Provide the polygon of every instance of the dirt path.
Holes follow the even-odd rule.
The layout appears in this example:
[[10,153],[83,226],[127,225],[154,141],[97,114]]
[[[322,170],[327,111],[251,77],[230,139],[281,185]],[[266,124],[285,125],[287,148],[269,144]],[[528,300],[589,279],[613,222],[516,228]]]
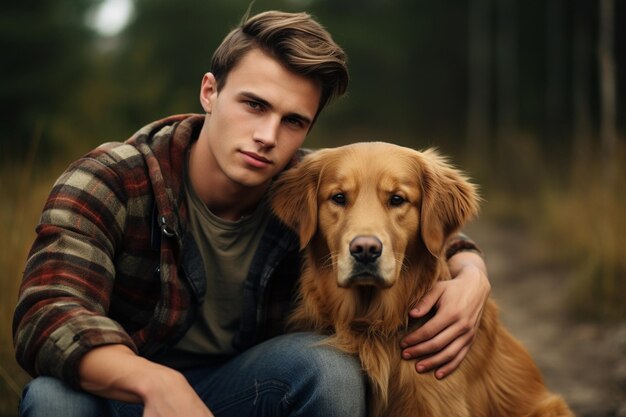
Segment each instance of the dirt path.
[[559,266],[553,265],[538,255],[539,250],[550,250],[521,231],[506,227],[478,222],[466,230],[480,245],[486,253],[493,295],[500,305],[502,319],[515,336],[523,342],[543,372],[546,382],[550,389],[563,395],[578,417],[626,417],[626,323],[609,325],[574,322],[567,318],[563,307],[564,285],[570,272]]

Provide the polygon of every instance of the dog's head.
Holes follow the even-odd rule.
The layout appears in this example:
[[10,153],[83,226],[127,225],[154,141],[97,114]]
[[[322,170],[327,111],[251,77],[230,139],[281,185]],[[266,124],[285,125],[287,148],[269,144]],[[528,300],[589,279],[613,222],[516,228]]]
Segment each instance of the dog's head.
[[460,172],[453,168],[433,150],[422,152],[382,142],[368,142],[317,151],[304,158],[296,167],[285,172],[274,184],[272,190],[272,208],[280,219],[299,234],[301,246],[313,254],[311,261],[319,263],[319,267],[334,269],[338,287],[373,286],[384,288],[393,286],[403,269],[416,256],[442,257],[445,240],[478,212],[478,199],[475,188]]

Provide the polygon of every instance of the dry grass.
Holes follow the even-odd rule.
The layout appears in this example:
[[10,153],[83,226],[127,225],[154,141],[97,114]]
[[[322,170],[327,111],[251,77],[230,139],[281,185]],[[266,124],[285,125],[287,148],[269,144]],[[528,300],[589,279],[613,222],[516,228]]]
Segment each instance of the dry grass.
[[25,163],[18,164],[10,161],[2,161],[0,173],[0,230],[4,230],[0,237],[0,245],[4,250],[0,251],[0,268],[3,272],[3,277],[0,281],[0,309],[1,313],[0,328],[0,416],[17,416],[17,406],[23,385],[28,381],[29,377],[15,362],[12,344],[12,317],[24,265],[28,251],[34,237],[34,230],[44,202],[56,175],[50,175],[50,172],[37,172],[28,158]]
[[567,192],[553,192],[546,195],[543,200],[543,212],[545,216],[544,228],[554,239],[554,247],[561,248],[559,252],[562,257],[576,266],[573,281],[568,283],[568,289],[571,312],[577,317],[604,320],[626,320],[626,305],[623,298],[626,293],[626,260],[624,248],[621,244],[626,234],[626,185],[621,178],[626,172],[624,163],[626,151],[622,150],[614,155],[615,171],[609,179],[602,165],[589,169],[592,165],[582,166],[574,172],[572,185]]
[[607,176],[604,164],[598,162],[600,158],[596,155],[586,155],[574,164],[569,173],[569,179],[564,179],[564,170],[554,172],[561,167],[552,167],[535,152],[522,152],[530,169],[519,169],[519,163],[511,163],[509,172],[504,173],[506,186],[498,185],[488,198],[487,207],[492,217],[519,224],[538,236],[549,248],[542,253],[548,261],[561,264],[572,271],[570,282],[564,283],[563,290],[567,292],[569,311],[574,318],[607,321],[626,321],[626,303],[622,300],[626,290],[626,259],[621,242],[626,235],[626,184],[622,179],[626,173],[626,147],[622,144],[612,156],[613,173]]

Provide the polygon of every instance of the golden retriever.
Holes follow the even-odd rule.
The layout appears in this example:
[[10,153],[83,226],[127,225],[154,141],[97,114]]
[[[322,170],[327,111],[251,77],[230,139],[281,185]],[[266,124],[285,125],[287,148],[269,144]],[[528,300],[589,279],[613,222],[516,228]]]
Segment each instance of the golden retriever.
[[547,391],[538,369],[525,349],[499,322],[497,308],[492,300],[487,302],[473,346],[459,368],[445,379],[437,380],[432,374],[416,374],[414,362],[401,359],[400,339],[421,324],[410,321],[408,312],[436,281],[450,279],[443,250],[446,240],[478,212],[478,197],[474,186],[433,149],[422,152],[382,142],[367,142],[318,151],[307,156],[296,167],[285,172],[274,184],[272,190],[272,209],[283,222],[298,233],[305,256],[298,303],[290,321],[297,330],[311,330],[329,335],[328,344],[358,356],[371,384],[370,413],[374,416],[404,417],[483,416],[513,417],[520,416],[573,416],[562,398]]

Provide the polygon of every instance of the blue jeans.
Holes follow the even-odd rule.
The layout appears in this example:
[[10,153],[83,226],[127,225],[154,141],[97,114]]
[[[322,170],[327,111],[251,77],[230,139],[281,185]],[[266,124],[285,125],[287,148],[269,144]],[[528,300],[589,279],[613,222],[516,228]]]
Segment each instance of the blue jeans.
[[[366,416],[366,381],[357,359],[329,347],[315,345],[323,337],[309,333],[297,333],[277,337],[254,347],[221,365],[196,368],[182,372],[190,384],[217,417],[274,416],[302,416],[353,417]],[[25,387],[20,407],[20,416],[37,417],[119,417],[142,416],[143,405],[106,400],[81,391],[74,390],[56,378],[38,377]]]

